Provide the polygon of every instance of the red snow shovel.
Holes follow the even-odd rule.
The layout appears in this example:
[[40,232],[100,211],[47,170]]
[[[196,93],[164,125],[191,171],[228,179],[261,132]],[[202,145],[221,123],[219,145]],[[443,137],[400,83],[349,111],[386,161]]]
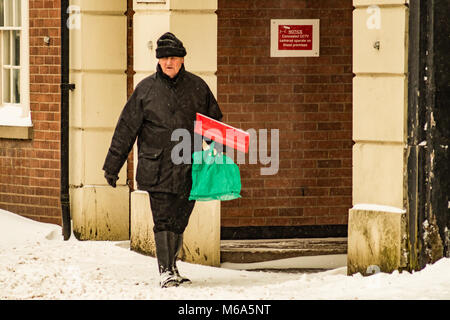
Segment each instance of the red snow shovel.
[[196,122],[194,130],[195,132],[205,137],[213,140],[219,143],[243,152],[248,154],[249,140],[249,133],[246,132],[240,129],[235,128],[222,122],[216,120],[199,113],[196,113]]

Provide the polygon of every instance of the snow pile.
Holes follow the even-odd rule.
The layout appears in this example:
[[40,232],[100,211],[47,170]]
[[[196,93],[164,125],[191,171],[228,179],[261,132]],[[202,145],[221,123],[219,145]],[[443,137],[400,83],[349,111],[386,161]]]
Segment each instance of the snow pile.
[[395,213],[404,213],[407,211],[406,210],[395,207],[382,205],[372,204],[355,204],[353,207],[354,210],[374,211],[388,212]]
[[129,250],[128,242],[110,242],[78,241],[73,237],[68,241],[62,241],[60,226],[40,223],[0,210],[0,300],[5,299],[164,299],[173,300],[196,299],[200,300],[216,299],[225,300],[270,299],[274,300],[283,299],[450,299],[450,259],[443,259],[419,272],[411,274],[406,272],[389,274],[379,273],[366,278],[360,275],[346,276],[346,266],[318,273],[291,273],[243,271],[197,265],[182,262],[178,263],[181,272],[193,280],[193,285],[183,287],[164,289],[158,288],[158,276],[156,259]]
[[60,226],[50,224],[40,223],[9,212],[4,210],[0,209],[0,246],[3,244],[7,245],[8,244],[33,241],[37,239],[45,238],[49,240],[62,238]]

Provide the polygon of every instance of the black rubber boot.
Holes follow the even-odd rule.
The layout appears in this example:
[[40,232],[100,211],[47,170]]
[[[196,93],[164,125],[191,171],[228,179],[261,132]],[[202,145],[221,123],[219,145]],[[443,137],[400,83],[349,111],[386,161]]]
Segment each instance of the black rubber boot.
[[181,250],[183,245],[183,234],[176,234],[176,243],[173,264],[173,271],[180,285],[188,284],[192,284],[191,280],[185,277],[181,276],[178,270],[176,263],[176,261]]
[[179,282],[175,273],[174,272],[174,254],[177,246],[176,235],[175,233],[168,231],[162,231],[154,234],[156,249],[156,253],[158,264],[159,271],[160,275],[160,284],[161,288],[165,288],[169,287],[178,286]]

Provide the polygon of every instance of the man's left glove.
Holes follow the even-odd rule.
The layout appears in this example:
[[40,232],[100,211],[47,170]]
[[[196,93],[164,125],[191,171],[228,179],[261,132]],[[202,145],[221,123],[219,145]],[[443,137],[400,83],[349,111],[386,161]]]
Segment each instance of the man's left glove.
[[[215,142],[214,149],[214,155],[215,155],[220,152],[225,152],[224,145],[217,142]],[[214,141],[205,137],[203,137],[203,139],[209,147],[205,150],[208,150],[211,145],[211,143]]]
[[105,171],[105,175],[104,175],[109,185],[111,185],[114,189],[116,186],[116,181],[118,180],[118,176],[113,174],[109,174],[109,173]]

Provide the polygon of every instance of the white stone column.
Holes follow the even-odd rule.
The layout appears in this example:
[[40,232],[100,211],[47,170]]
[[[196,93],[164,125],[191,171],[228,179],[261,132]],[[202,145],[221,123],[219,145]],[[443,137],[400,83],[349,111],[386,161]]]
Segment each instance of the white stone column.
[[[136,72],[134,80],[135,85],[142,79],[156,71],[157,61],[155,54],[157,39],[165,32],[172,32],[182,41],[187,51],[185,59],[185,66],[187,70],[201,76],[207,83],[215,95],[217,90],[217,84],[215,72],[217,71],[217,16],[215,12],[217,8],[217,0],[188,0],[146,1],[134,0],[133,10],[135,11],[133,28],[134,36],[134,68]],[[211,201],[209,202],[197,202],[184,235],[184,247],[181,256],[183,260],[201,264],[216,266],[220,266],[220,201]],[[136,191],[131,194],[131,249],[154,255],[153,222],[147,192]]]
[[118,118],[127,98],[126,86],[127,28],[125,12],[127,8],[125,0],[71,0],[72,8],[70,38],[70,81],[76,85],[76,89],[70,93],[70,182],[71,210],[74,234],[81,240],[118,240],[129,239],[129,189],[126,183],[126,166],[120,171],[117,188],[113,188],[106,184],[102,168]]
[[355,143],[353,147],[353,207],[349,212],[348,255],[348,273],[360,272],[365,274],[368,267],[372,265],[379,267],[381,271],[390,272],[406,264],[404,247],[406,227],[405,201],[406,197],[405,181],[406,165],[405,154],[406,138],[407,102],[408,12],[407,1],[395,0],[354,0],[353,25],[353,71],[356,75],[353,82],[353,139]]

